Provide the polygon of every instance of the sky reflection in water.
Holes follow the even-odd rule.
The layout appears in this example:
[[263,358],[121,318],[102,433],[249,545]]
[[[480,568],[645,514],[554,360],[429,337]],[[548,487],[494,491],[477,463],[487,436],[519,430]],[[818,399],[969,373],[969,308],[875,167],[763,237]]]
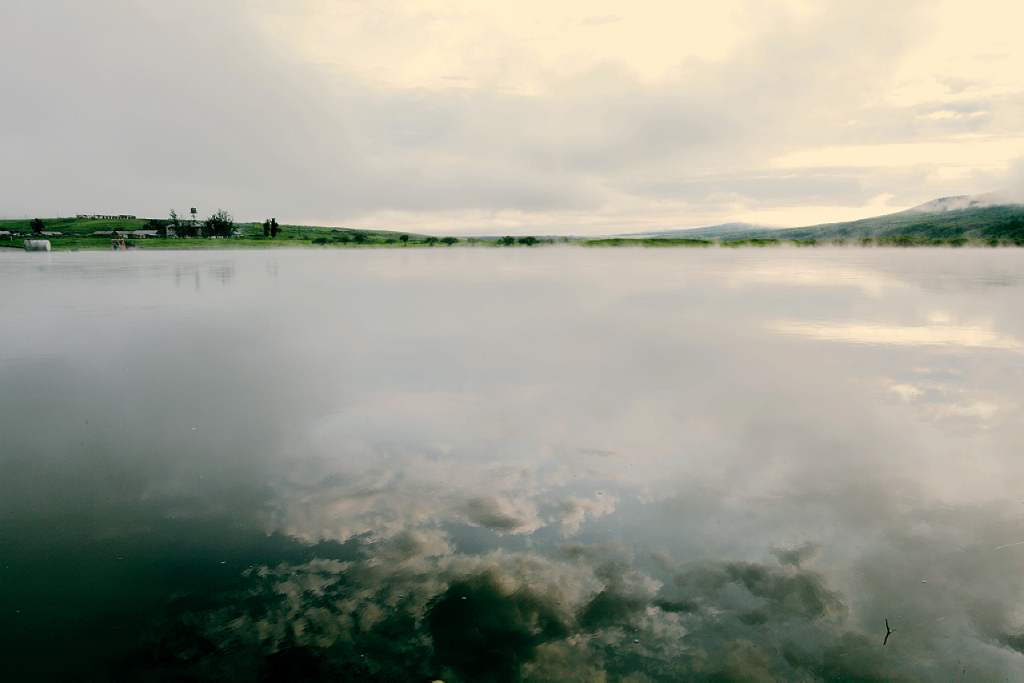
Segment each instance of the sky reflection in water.
[[[723,250],[443,249],[432,250],[0,255],[0,534],[0,626],[6,662],[15,673],[125,680],[345,680],[805,680],[1024,680],[1022,387],[1024,250],[727,249]],[[895,631],[884,647],[885,618]]]

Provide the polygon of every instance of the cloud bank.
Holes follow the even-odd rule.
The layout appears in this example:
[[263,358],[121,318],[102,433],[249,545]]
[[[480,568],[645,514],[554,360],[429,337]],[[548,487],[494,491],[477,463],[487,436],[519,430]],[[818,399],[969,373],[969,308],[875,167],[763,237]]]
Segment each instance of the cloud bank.
[[173,207],[226,208],[237,217],[455,233],[609,233],[704,225],[731,220],[787,225],[851,218],[905,208],[939,196],[1008,188],[1022,153],[1020,66],[1024,53],[1004,27],[1014,25],[1003,2],[982,3],[965,18],[955,2],[731,2],[709,10],[701,3],[640,3],[627,11],[616,4],[526,3],[515,14],[458,2],[441,9],[420,3],[234,1],[223,3],[105,0],[93,3],[12,1],[0,32],[0,82],[7,104],[0,120],[0,144],[8,160],[0,179],[6,191],[0,213],[12,217],[110,211],[162,217]]

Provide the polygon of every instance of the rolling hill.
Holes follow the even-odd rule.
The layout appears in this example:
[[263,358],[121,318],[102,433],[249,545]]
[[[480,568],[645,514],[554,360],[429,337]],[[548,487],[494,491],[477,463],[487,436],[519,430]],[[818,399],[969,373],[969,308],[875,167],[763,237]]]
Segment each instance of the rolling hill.
[[796,228],[766,228],[741,224],[732,224],[659,233],[657,237],[687,237],[713,239],[724,241],[751,239],[779,239],[788,240],[877,238],[905,236],[933,239],[1024,239],[1024,204],[995,204],[993,195],[943,197],[901,212],[848,222],[822,224]]

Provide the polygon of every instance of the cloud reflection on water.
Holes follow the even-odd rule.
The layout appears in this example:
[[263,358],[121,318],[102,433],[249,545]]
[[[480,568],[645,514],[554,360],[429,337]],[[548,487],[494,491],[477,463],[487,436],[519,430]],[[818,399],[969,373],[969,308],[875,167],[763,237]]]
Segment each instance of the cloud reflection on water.
[[974,347],[1006,350],[1019,352],[1024,350],[1024,343],[1012,337],[978,326],[930,325],[907,326],[860,322],[814,322],[781,320],[768,323],[767,328],[775,333],[806,337],[818,340],[865,344],[886,344],[912,346]]
[[[85,630],[104,635],[72,657],[93,672],[115,661],[127,678],[375,677],[380,680],[564,680],[573,672],[590,680],[935,680],[1023,678],[1020,561],[1024,465],[1019,460],[1022,363],[1010,341],[1022,336],[1018,251],[912,250],[626,251],[453,249],[431,251],[130,254],[133,264],[96,277],[96,254],[57,255],[44,265],[4,255],[2,316],[0,383],[0,511],[15,589],[0,590],[2,607],[31,616],[5,628],[29,671],[33,642],[70,643]],[[816,343],[766,328],[771,320],[841,331],[850,320],[889,320],[897,332],[919,326],[944,343]],[[180,273],[231,273],[200,290],[175,284]],[[964,338],[948,320],[990,320]],[[141,642],[98,627],[115,622],[143,635]],[[147,609],[126,617],[128,595]],[[897,631],[882,648],[886,617]],[[847,275],[823,287],[830,268]]]

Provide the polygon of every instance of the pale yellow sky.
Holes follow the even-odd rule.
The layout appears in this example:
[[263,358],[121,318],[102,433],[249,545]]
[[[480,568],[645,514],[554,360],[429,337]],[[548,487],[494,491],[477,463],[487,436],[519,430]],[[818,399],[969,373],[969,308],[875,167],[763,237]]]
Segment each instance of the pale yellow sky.
[[[626,98],[635,87],[662,90],[706,89],[704,73],[751,59],[775,33],[796,40],[823,28],[815,25],[836,3],[805,0],[693,2],[541,1],[482,3],[469,0],[363,2],[359,0],[310,0],[252,9],[256,22],[267,34],[280,38],[292,58],[355,76],[374,89],[485,92],[547,100],[582,87],[622,91]],[[1024,41],[1018,40],[1024,5],[1001,0],[917,2],[911,17],[899,12],[895,20],[906,22],[890,63],[868,83],[849,120],[838,126],[858,127],[857,113],[900,109],[923,130],[883,142],[846,135],[817,135],[816,142],[780,139],[749,167],[751,171],[796,170],[822,174],[827,168],[902,169],[935,181],[937,192],[964,180],[964,192],[995,189],[970,180],[999,181],[1024,154],[1024,133],[1019,122],[1006,121],[978,130],[1004,102],[1021,96],[1024,67]],[[905,208],[933,197],[879,192],[848,201],[765,207],[741,197],[723,212],[715,209],[693,211],[686,201],[632,214],[639,222],[663,222],[665,213],[680,212],[697,224],[718,218],[783,225],[853,219]],[[585,81],[588,73],[611,67],[623,82]],[[884,3],[860,3],[862,13],[886,12]],[[858,63],[843,64],[831,77],[842,80]],[[867,32],[857,38],[870,51],[873,35]],[[620,212],[605,206],[613,223]],[[927,126],[933,123],[959,123],[958,127]],[[832,23],[826,29],[843,31],[843,24]],[[864,30],[851,22],[850,31]]]
[[[943,196],[1003,191],[1024,199],[1024,43],[1016,35],[1024,20],[1024,4],[997,0],[904,0],[538,1],[488,3],[466,0],[112,0],[88,7],[66,0],[13,0],[0,30],[1,86],[9,96],[0,136],[11,162],[0,173],[10,213],[109,211],[104,205],[137,202],[124,211],[165,216],[168,206],[224,207],[246,219],[278,214],[297,222],[373,227],[425,226],[454,234],[507,232],[595,233],[695,227],[737,221],[786,226],[846,220],[892,212]],[[54,206],[52,197],[67,197],[68,206]]]
[[[688,58],[723,60],[759,29],[740,0],[723,0],[719,2],[625,2],[610,0],[583,2],[526,0],[514,3],[484,3],[473,0],[423,1],[304,0],[268,10],[264,7],[253,8],[258,22],[268,34],[281,37],[300,59],[352,71],[378,87],[450,89],[454,87],[494,89],[529,95],[549,94],[561,82],[609,61],[622,65],[646,83],[670,78],[679,63]],[[807,3],[795,3],[778,9],[787,14],[807,12]]]
[[[497,88],[528,94],[547,94],[564,80],[606,63],[620,64],[643,82],[673,81],[686,59],[725,61],[754,40],[780,27],[809,27],[833,2],[809,0],[638,1],[626,3],[619,0],[524,0],[514,3],[482,3],[475,0],[297,0],[272,4],[254,3],[247,9],[272,39],[283,41],[301,60],[332,65],[361,75],[378,87],[449,89],[453,87]],[[907,51],[886,83],[880,83],[876,99],[902,105],[967,99],[973,95],[1004,96],[1019,92],[1024,53],[1018,30],[1024,20],[1024,4],[1000,0],[940,0],[924,3],[907,37]],[[878,4],[863,3],[869,12]]]

